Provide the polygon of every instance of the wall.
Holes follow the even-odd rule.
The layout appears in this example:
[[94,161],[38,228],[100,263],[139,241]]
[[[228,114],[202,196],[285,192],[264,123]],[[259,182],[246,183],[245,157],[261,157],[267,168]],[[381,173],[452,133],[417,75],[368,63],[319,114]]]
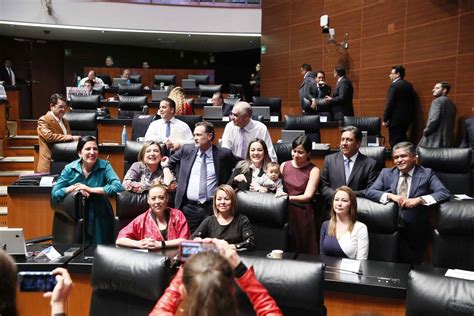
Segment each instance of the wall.
[[[262,2],[262,45],[267,45],[267,53],[262,56],[262,96],[278,95],[282,97],[284,112],[288,114],[301,114],[298,98],[298,91],[302,78],[299,68],[302,63],[310,63],[314,70],[321,68],[325,70],[329,84],[334,87],[336,81],[332,77],[332,68],[338,64],[345,64],[349,69],[348,77],[353,81],[355,91],[354,104],[356,115],[363,116],[382,116],[385,105],[386,92],[390,82],[388,76],[393,65],[402,64],[406,67],[406,79],[413,84],[421,102],[421,111],[418,121],[418,126],[424,127],[432,98],[431,91],[436,81],[447,80],[453,87],[450,94],[458,106],[458,118],[473,117],[474,91],[474,1],[467,0],[276,0]],[[336,29],[336,38],[341,42],[345,33],[349,33],[349,48],[346,54],[340,54],[334,46],[326,43],[319,25],[319,17],[324,14],[328,14],[330,18],[330,26]],[[414,139],[419,137],[419,130]],[[460,131],[458,123],[458,135]]]

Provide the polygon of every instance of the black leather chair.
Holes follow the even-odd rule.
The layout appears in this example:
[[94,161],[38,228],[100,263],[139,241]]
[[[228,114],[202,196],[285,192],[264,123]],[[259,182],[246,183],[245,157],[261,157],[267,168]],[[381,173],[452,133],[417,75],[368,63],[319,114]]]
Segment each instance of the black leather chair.
[[212,98],[213,94],[217,92],[222,92],[222,84],[211,85],[205,84],[201,84],[197,87],[199,87],[199,94],[200,98]]
[[112,80],[110,76],[109,75],[101,74],[96,76],[99,77],[104,83],[105,84],[109,85],[110,87],[112,84]]
[[241,99],[245,99],[245,90],[243,84],[240,84],[230,83],[229,88],[230,94],[238,95]]
[[50,174],[60,174],[66,165],[75,160],[79,158],[78,156],[77,149],[78,141],[73,141],[75,142],[55,143],[51,146],[51,153]]
[[139,75],[130,75],[129,78],[131,83],[140,83],[141,85],[142,81],[142,75],[138,74]]
[[116,212],[118,219],[118,225],[116,228],[116,233],[126,226],[134,219],[138,216],[145,212],[149,207],[147,201],[148,191],[141,194],[126,191],[124,191],[117,194],[116,199]]
[[[289,260],[279,260],[254,257],[243,255],[242,260],[248,267],[252,265],[254,269],[256,277],[268,291],[270,295],[274,298],[284,315],[326,315],[326,308],[324,305],[324,295],[323,291],[324,275],[324,264],[316,262]],[[256,315],[247,297],[243,292],[239,290],[237,296],[241,315]]]
[[270,108],[270,115],[279,117],[279,120],[281,120],[281,98],[279,97],[258,97],[254,96],[252,100],[253,107],[254,106],[269,106]]
[[90,312],[90,316],[103,315],[127,315],[131,316],[146,315],[150,312],[163,293],[169,283],[170,273],[169,263],[167,257],[154,253],[146,253],[138,252],[128,249],[119,249],[99,245],[95,251],[91,279],[91,283],[93,290],[91,299]]
[[120,95],[133,96],[142,96],[143,94],[143,87],[141,83],[132,83],[128,84],[119,84],[118,87],[118,94]]
[[438,213],[438,223],[436,228],[433,233],[433,247],[432,264],[437,267],[462,269],[474,271],[474,252],[471,250],[474,249],[474,200],[465,200],[461,201],[453,200],[448,202],[441,204]]
[[96,112],[97,108],[101,107],[100,106],[100,95],[71,95],[71,107],[73,111],[82,110],[87,110],[90,112]]
[[133,163],[137,161],[139,152],[142,148],[144,144],[144,143],[136,141],[127,141],[124,151],[124,176]]
[[385,142],[382,141],[381,130],[381,117],[368,117],[348,116],[344,116],[343,126],[353,126],[357,127],[362,131],[367,131],[368,141],[370,143],[375,143],[377,136],[381,142],[378,143],[381,145]]
[[419,162],[422,166],[433,169],[438,177],[452,194],[465,194],[469,195],[473,194],[473,185],[471,175],[471,148],[434,148],[418,147],[417,150]]
[[292,160],[292,144],[288,143],[277,143],[273,144],[275,152],[276,152],[277,158],[278,163],[280,164],[286,161],[291,160]]
[[176,75],[155,75],[154,80],[155,87],[160,87],[160,83],[164,83],[165,86],[169,86],[177,84],[176,83]]
[[156,118],[157,120],[157,116],[153,115],[147,115],[137,114],[133,116],[132,123],[132,133],[131,138],[132,140],[136,140],[140,137],[144,137],[149,126]]
[[129,96],[119,95],[118,112],[118,118],[127,118],[132,119],[135,114],[148,114],[147,100],[147,96]]
[[69,123],[72,135],[78,135],[82,136],[91,135],[97,138],[98,134],[97,123],[97,113],[78,112],[70,111],[72,112],[65,113],[64,117]]
[[377,164],[376,165],[377,170],[380,171],[384,168],[385,168],[385,160],[386,154],[385,147],[381,146],[376,146],[378,147],[361,147],[360,146],[359,151],[363,154],[374,159],[375,160]]
[[284,130],[304,130],[307,137],[311,139],[312,142],[321,143],[320,130],[320,119],[319,115],[303,116],[291,116],[285,115],[285,119]]
[[398,224],[398,206],[394,203],[382,204],[374,202],[364,198],[357,198],[358,212],[358,220],[365,224],[367,226],[369,234],[369,254],[368,259],[371,260],[394,262],[398,262],[398,245],[399,241]]
[[411,270],[408,276],[406,303],[406,316],[421,316],[426,315],[433,316],[474,315],[474,282],[472,281],[447,277],[441,275],[423,271]]
[[184,122],[188,125],[191,130],[191,132],[193,132],[195,127],[195,124],[202,121],[203,120],[201,115],[176,115],[175,117],[180,120]]
[[205,85],[209,84],[209,76],[207,75],[188,75],[188,79],[195,79],[196,83],[196,85],[204,84]]
[[257,192],[245,191],[241,191],[237,193],[236,211],[247,216],[252,225],[254,231],[256,242],[256,250],[287,249],[288,231],[288,222],[287,209],[288,201],[287,197],[275,198],[275,194],[265,194]]
[[52,202],[52,207],[54,211],[52,230],[52,239],[53,243],[76,244],[82,244],[83,220],[82,195],[80,192],[71,192],[59,203]]

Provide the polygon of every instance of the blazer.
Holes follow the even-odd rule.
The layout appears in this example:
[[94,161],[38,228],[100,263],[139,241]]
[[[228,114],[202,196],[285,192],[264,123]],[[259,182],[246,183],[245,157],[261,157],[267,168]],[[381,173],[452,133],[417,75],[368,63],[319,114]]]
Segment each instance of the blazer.
[[[366,156],[359,152],[356,161],[355,161],[349,178],[349,182],[347,185],[355,192],[357,196],[364,197],[367,189],[369,187],[374,183],[377,178],[378,174],[376,167],[376,161],[372,158]],[[321,190],[325,200],[329,202],[335,190],[335,189],[343,185],[346,185],[344,169],[344,158],[342,153],[338,152],[325,157],[323,171],[321,175]]]
[[383,121],[385,122],[389,122],[389,127],[403,127],[407,128],[414,120],[416,108],[416,97],[412,84],[401,78],[391,84],[388,89],[386,107],[384,112]]
[[51,146],[55,143],[68,142],[73,140],[70,127],[68,122],[63,117],[63,122],[67,131],[67,135],[64,134],[59,124],[54,117],[50,110],[48,113],[42,116],[38,120],[38,124],[37,129],[39,145],[39,156],[37,168],[37,172],[49,172],[50,168],[51,154]]
[[[305,96],[308,102],[302,102],[302,110],[307,114],[317,114],[321,111],[327,109],[324,101],[325,96],[329,96],[331,93],[331,86],[326,84],[320,88],[315,82],[310,86],[307,96]],[[317,105],[318,109],[315,112],[311,107],[311,103],[313,98],[317,99]]]
[[456,114],[456,105],[446,96],[441,96],[433,100],[429,113],[427,124],[423,132],[423,136],[419,143],[419,146],[441,148],[445,148],[454,147],[455,139],[454,130]]
[[300,85],[299,94],[300,104],[303,109],[305,100],[309,94],[310,90],[310,87],[315,84],[314,80],[315,76],[314,72],[311,71],[310,70],[304,78],[303,81]]
[[339,81],[336,85],[333,94],[332,98],[329,102],[330,109],[334,119],[337,120],[343,120],[344,116],[354,116],[353,101],[353,86],[351,82],[348,78],[344,76]]
[[[252,171],[250,168],[246,173],[242,173],[242,169],[237,166],[233,171],[227,183],[227,184],[231,185],[234,189],[246,191],[250,189],[250,185],[252,181]],[[246,177],[246,182],[242,181],[240,182],[234,181],[234,179],[238,174],[242,174]],[[263,176],[264,172],[262,167],[258,175],[258,177],[259,177]]]
[[[442,182],[437,177],[432,169],[423,167],[417,165],[414,170],[410,188],[409,198],[420,197],[424,195],[431,195],[438,203],[450,199],[451,195]],[[399,170],[395,167],[391,168],[384,168],[374,183],[366,192],[366,197],[374,201],[379,202],[383,193],[388,193],[397,194],[397,187],[399,179]],[[424,206],[421,205],[411,209],[404,208],[400,209],[400,215],[405,221],[414,223],[423,219],[427,221],[428,213],[423,210]]]
[[[197,154],[200,149],[193,144],[185,144],[182,148],[173,154],[169,159],[169,167],[176,175],[178,184],[177,187],[175,201],[175,207],[181,209],[182,204],[185,199],[191,171]],[[213,159],[217,180],[217,185],[228,183],[227,182],[235,165],[240,159],[234,155],[228,148],[219,148],[212,144]]]
[[[11,86],[12,84],[10,79],[9,74],[5,66],[1,65],[0,68],[0,81],[4,81],[4,86]],[[12,70],[15,76],[16,81],[18,84],[18,77],[16,72],[13,68]]]

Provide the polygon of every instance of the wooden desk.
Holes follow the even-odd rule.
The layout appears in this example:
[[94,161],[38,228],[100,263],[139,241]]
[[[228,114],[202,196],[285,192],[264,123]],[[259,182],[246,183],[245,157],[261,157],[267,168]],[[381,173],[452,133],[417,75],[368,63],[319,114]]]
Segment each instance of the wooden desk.
[[17,121],[19,120],[20,116],[19,117],[20,97],[20,92],[21,92],[20,88],[19,88],[15,86],[11,86],[5,88],[8,100],[9,108],[9,113],[8,120]]

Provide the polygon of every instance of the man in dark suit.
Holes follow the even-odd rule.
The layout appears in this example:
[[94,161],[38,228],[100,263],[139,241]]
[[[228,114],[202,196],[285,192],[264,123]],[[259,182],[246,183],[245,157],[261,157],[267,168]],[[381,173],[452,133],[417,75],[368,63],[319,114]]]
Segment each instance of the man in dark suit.
[[301,73],[303,76],[303,81],[300,86],[299,93],[300,104],[303,111],[304,111],[306,104],[306,103],[310,102],[308,99],[309,94],[311,86],[312,86],[316,83],[314,81],[315,75],[312,69],[311,65],[305,63],[301,65],[300,69]]
[[321,70],[316,72],[316,77],[314,83],[310,86],[309,93],[307,96],[303,106],[303,110],[305,115],[316,115],[322,112],[329,112],[329,110],[325,104],[325,97],[331,95],[331,86],[327,85],[325,81],[325,72]]
[[323,171],[321,177],[321,187],[322,193],[326,202],[330,201],[335,190],[339,187],[344,185],[348,186],[359,196],[363,197],[367,188],[371,186],[378,176],[378,172],[376,168],[376,161],[372,158],[366,156],[359,152],[362,139],[362,133],[357,127],[351,126],[346,126],[341,130],[340,152],[325,156]]
[[412,85],[404,79],[405,73],[405,68],[401,65],[397,65],[392,68],[389,77],[392,82],[388,89],[386,106],[383,118],[383,125],[389,128],[389,142],[392,147],[398,143],[403,142],[408,140],[407,133],[408,129],[413,122],[415,117],[416,105],[416,96]]
[[456,112],[456,106],[447,96],[450,90],[450,84],[447,82],[440,82],[435,84],[433,91],[434,100],[431,105],[427,122],[427,124],[423,132],[423,136],[419,143],[419,146],[441,148],[445,148],[454,147],[455,138],[454,131]]
[[401,142],[393,147],[393,156],[395,167],[391,168],[384,168],[375,182],[366,192],[366,197],[376,202],[387,203],[392,201],[398,204],[399,210],[399,226],[400,238],[399,253],[400,259],[404,262],[412,264],[420,264],[422,260],[430,229],[428,218],[429,213],[427,206],[435,204],[449,199],[451,195],[442,182],[438,179],[433,170],[416,165],[416,156],[414,144],[407,142]]
[[206,121],[197,123],[194,132],[194,144],[186,144],[169,158],[168,166],[177,176],[177,188],[175,200],[175,207],[183,211],[188,222],[191,232],[193,232],[205,218],[213,213],[212,201],[213,195],[218,185],[227,183],[234,167],[239,158],[235,157],[229,149],[225,148],[219,148],[211,143],[215,136],[213,124]]
[[213,106],[218,106],[222,107],[222,115],[225,116],[230,116],[231,112],[232,112],[233,106],[232,104],[227,104],[224,102],[224,98],[221,92],[215,92],[212,97],[211,101]]
[[337,81],[334,92],[332,97],[326,95],[325,102],[329,107],[334,120],[338,121],[342,121],[344,118],[344,116],[354,116],[353,101],[353,87],[351,82],[346,76],[346,69],[341,66],[336,66],[334,70],[334,76]]
[[[464,123],[463,134],[463,139],[460,145],[461,148],[472,148],[473,152],[471,156],[471,166],[474,167],[474,116],[470,118],[466,119]],[[473,176],[474,178],[474,173]]]
[[20,81],[24,81],[17,78],[16,73],[13,69],[12,67],[12,63],[10,59],[5,59],[4,64],[0,69],[0,81],[4,82],[3,86],[14,86]]

